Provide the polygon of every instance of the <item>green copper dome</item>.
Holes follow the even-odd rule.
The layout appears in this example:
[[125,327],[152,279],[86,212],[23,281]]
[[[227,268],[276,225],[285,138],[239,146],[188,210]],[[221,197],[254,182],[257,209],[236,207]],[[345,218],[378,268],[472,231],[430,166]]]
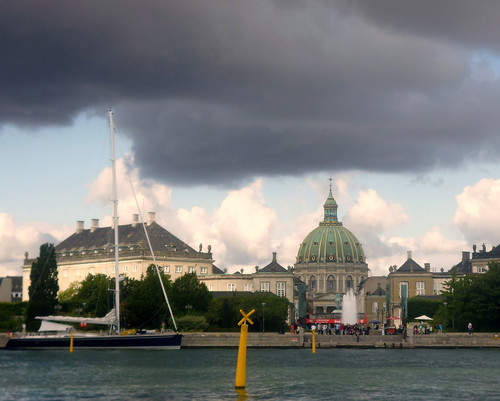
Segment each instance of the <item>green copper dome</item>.
[[365,256],[361,244],[355,236],[338,221],[337,216],[337,204],[330,189],[328,198],[324,205],[324,221],[320,223],[318,227],[308,234],[300,246],[297,256],[296,263],[315,263],[319,262],[346,263],[365,263]]

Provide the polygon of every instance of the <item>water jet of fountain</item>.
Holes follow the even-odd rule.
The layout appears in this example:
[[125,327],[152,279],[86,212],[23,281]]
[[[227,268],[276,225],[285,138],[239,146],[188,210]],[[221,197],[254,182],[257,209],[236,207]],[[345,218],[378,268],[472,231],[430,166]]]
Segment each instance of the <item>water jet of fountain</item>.
[[352,325],[357,323],[357,310],[356,297],[354,294],[353,289],[349,289],[347,293],[343,295],[342,308],[342,323]]

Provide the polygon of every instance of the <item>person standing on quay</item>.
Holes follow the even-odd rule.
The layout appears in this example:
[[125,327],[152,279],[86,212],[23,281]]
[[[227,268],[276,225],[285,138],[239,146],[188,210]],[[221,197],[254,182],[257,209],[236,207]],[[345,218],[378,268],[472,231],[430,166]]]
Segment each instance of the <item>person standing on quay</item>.
[[469,322],[468,325],[468,334],[471,335],[473,334],[473,327],[471,322]]

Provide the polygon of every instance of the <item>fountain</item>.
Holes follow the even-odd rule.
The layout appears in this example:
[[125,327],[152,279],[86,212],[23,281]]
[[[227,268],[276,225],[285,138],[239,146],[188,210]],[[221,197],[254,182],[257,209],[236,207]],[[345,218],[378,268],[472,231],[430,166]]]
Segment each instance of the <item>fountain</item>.
[[352,325],[357,323],[357,308],[356,297],[354,294],[353,289],[349,289],[346,294],[343,295],[342,310],[342,323]]

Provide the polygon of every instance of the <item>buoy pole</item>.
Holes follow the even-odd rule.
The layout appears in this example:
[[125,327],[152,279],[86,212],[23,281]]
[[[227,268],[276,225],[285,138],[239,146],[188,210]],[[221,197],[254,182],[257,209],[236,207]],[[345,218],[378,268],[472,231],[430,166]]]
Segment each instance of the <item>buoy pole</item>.
[[247,314],[245,314],[242,309],[240,312],[243,316],[242,320],[237,325],[241,326],[237,365],[235,383],[235,387],[238,393],[241,394],[241,391],[245,389],[246,383],[246,357],[247,341],[248,327],[247,320],[251,325],[254,322],[248,317],[256,311],[254,309]]
[[316,353],[315,336],[315,330],[312,330],[312,353],[314,354]]
[[71,331],[70,336],[70,348],[69,352],[72,353],[73,351],[73,331]]

